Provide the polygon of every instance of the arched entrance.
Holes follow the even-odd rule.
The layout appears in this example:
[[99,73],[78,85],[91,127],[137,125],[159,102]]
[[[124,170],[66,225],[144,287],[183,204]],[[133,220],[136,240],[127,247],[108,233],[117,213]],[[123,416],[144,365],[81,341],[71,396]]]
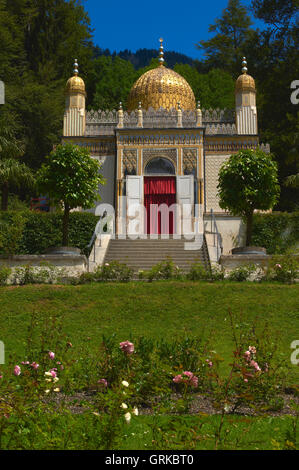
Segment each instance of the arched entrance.
[[176,203],[176,185],[175,168],[171,161],[165,158],[154,158],[146,165],[144,173],[144,203],[146,210],[145,233],[150,234],[174,234],[175,221],[174,206],[171,210],[171,206]]

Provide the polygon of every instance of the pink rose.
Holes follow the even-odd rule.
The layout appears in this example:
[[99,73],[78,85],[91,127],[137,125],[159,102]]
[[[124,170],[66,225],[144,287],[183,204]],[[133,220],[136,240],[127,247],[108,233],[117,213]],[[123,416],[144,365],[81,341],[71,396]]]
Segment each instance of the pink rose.
[[252,360],[250,363],[250,366],[255,367],[253,368],[257,371],[260,371],[261,370],[257,362],[256,362]]
[[213,365],[212,361],[211,361],[208,359],[206,359],[206,361],[209,367],[212,367]]
[[250,351],[246,351],[244,354],[244,359],[245,357],[246,362],[249,362],[251,357],[251,355]]
[[57,374],[56,370],[52,369],[51,368],[50,372],[53,378],[54,378],[58,375]]
[[15,376],[19,376],[21,374],[21,370],[20,366],[16,365],[14,368],[14,374]]
[[183,374],[180,374],[174,377],[173,380],[174,383],[182,383],[189,384],[194,387],[197,387],[198,385],[198,379],[192,372],[188,371],[184,371]]
[[36,370],[39,368],[39,364],[35,362],[34,361],[31,365],[35,371]]
[[98,384],[100,384],[104,386],[105,387],[107,387],[108,384],[106,379],[99,379],[98,382]]
[[182,381],[182,375],[178,375],[173,378],[173,382],[177,383],[181,383]]
[[55,353],[51,351],[49,351],[48,355],[50,359],[54,359],[55,357]]
[[134,351],[134,344],[128,341],[125,341],[120,343],[120,347],[123,352],[129,355],[133,353]]

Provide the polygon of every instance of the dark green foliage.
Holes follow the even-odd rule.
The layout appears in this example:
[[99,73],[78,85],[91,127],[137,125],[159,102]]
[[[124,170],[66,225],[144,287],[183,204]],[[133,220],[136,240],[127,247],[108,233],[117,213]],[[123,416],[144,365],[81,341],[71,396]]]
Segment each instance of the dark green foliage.
[[62,245],[67,246],[69,242],[69,215],[71,210],[80,207],[83,209],[91,209],[96,201],[100,199],[98,192],[99,185],[106,183],[100,172],[101,164],[95,159],[91,157],[88,149],[67,143],[67,144],[57,146],[46,159],[46,163],[41,166],[37,176],[37,185],[41,192],[48,195],[58,207],[63,203],[64,208],[64,212],[62,234]]
[[206,65],[210,67],[217,67],[222,68],[236,74],[240,69],[240,58],[245,55],[245,50],[249,48],[250,41],[256,36],[256,32],[251,27],[253,24],[245,6],[241,4],[240,0],[229,0],[226,9],[223,10],[221,17],[217,18],[213,24],[209,28],[209,32],[214,32],[215,36],[208,40],[204,40],[200,41],[197,47],[205,51],[206,61]]
[[66,81],[71,75],[73,61],[75,57],[79,60],[81,75],[90,74],[92,53],[90,21],[84,8],[78,0],[45,0],[38,2],[34,0],[0,0],[0,79],[6,83],[6,102],[4,109],[14,112],[21,123],[20,135],[26,138],[24,161],[31,167],[38,168],[46,155],[59,140],[61,135],[64,106],[64,88]]
[[[28,211],[20,213],[26,221],[20,241],[17,254],[43,254],[49,247],[61,246],[61,232],[63,215],[62,212],[48,213]],[[69,231],[70,245],[79,248],[84,251],[89,243],[99,218],[90,213],[84,212],[72,212],[70,215],[70,227]],[[16,213],[9,211],[5,213],[0,211],[0,222],[9,221],[13,221]],[[0,248],[0,253],[5,253],[4,249]]]
[[125,264],[117,261],[113,261],[110,263],[106,263],[102,266],[98,266],[95,272],[89,273],[83,273],[78,281],[74,280],[74,283],[80,283],[84,284],[84,283],[104,281],[125,282],[132,280],[134,271]]
[[130,90],[137,77],[135,69],[131,63],[118,57],[110,57],[102,56],[94,61],[94,71],[93,73],[95,85],[95,92],[93,100],[92,107],[96,109],[118,109],[119,102],[121,101],[125,104]]
[[274,213],[262,214],[254,214],[253,223],[253,232],[252,241],[254,246],[262,246],[266,248],[268,254],[273,254],[284,253],[293,247],[293,248],[298,250],[299,240],[299,212],[290,213],[284,212],[272,212]]
[[219,204],[221,208],[230,212],[231,214],[241,216],[246,223],[247,228],[246,233],[246,246],[250,246],[252,233],[252,218],[255,209],[264,210],[270,209],[274,206],[278,199],[280,192],[277,175],[277,166],[271,156],[258,149],[254,150],[244,150],[232,155],[221,167],[219,173],[218,193],[219,199]]

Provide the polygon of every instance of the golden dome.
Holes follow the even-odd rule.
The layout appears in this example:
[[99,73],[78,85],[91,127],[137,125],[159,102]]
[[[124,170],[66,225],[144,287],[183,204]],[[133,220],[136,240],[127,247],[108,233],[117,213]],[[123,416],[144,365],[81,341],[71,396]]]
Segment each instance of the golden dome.
[[255,81],[252,76],[251,76],[246,73],[245,73],[241,75],[240,75],[237,80],[236,83],[236,92],[243,91],[251,91],[256,92]]
[[156,68],[148,71],[141,76],[134,84],[130,92],[128,100],[128,110],[131,111],[137,109],[140,101],[143,109],[147,109],[151,107],[155,109],[163,108],[169,110],[173,108],[177,109],[179,102],[182,110],[194,110],[196,106],[194,94],[190,86],[184,78],[174,71],[165,67],[164,65],[161,65]]
[[239,76],[236,82],[235,92],[245,91],[249,91],[256,92],[256,90],[255,81],[253,77],[247,74],[248,69],[247,68],[247,62],[245,57],[243,57],[242,67],[242,75]]
[[85,94],[85,84],[83,80],[83,79],[76,75],[72,76],[67,82],[66,87],[66,92],[67,94],[74,93],[80,93]]
[[79,93],[86,95],[85,86],[83,79],[78,76],[79,73],[78,68],[78,64],[77,59],[75,59],[74,68],[74,76],[70,78],[67,82],[66,87],[66,94]]

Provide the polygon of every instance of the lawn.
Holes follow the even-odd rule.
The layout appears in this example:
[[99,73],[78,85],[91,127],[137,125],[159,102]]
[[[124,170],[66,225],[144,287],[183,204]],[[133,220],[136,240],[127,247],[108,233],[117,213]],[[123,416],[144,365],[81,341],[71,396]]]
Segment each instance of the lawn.
[[[196,372],[209,400],[211,391],[222,394],[228,377],[235,347],[230,312],[234,318],[233,324],[236,335],[249,331],[254,324],[259,340],[266,324],[270,327],[270,342],[255,344],[258,356],[263,344],[271,345],[278,341],[278,363],[288,365],[287,387],[294,391],[299,379],[298,366],[290,364],[291,343],[299,338],[299,286],[274,283],[159,281],[151,283],[142,282],[118,283],[95,283],[76,286],[58,285],[34,285],[0,287],[0,340],[4,342],[7,362],[2,371],[4,387],[0,402],[0,429],[0,449],[87,449],[112,448],[121,450],[164,449],[290,449],[298,447],[298,430],[296,414],[289,408],[276,408],[278,381],[264,395],[272,406],[251,414],[256,398],[248,398],[249,408],[244,408],[240,415],[230,411],[217,414],[217,406],[213,411],[207,407],[186,408],[186,395],[174,394],[171,390],[172,377],[186,369],[179,365],[186,351],[184,344],[195,344],[195,351],[201,351],[201,338],[209,339],[216,362],[220,358],[220,381],[225,385],[217,387],[217,378],[209,390],[209,373],[205,351],[202,356],[200,369],[187,368]],[[21,364],[27,358],[28,339],[42,341],[45,336],[47,345],[40,356],[33,354],[30,360],[36,359],[41,364],[36,374],[30,365]],[[56,365],[60,379],[58,393],[51,392],[45,402],[45,388],[58,386],[45,384],[44,371]],[[124,399],[131,406],[138,404],[139,416],[132,415],[130,425],[126,424],[120,405]],[[51,343],[51,321],[58,318],[62,326],[60,346]],[[137,353],[128,358],[120,351],[119,341],[133,340]],[[164,349],[160,363],[156,352],[151,356],[151,348],[140,337],[155,341],[155,347]],[[260,383],[263,388],[269,375],[261,362]],[[95,385],[98,379],[107,377],[108,389]],[[60,351],[65,351],[65,370],[59,368]],[[53,363],[47,354],[52,345],[57,355]],[[23,372],[19,375],[13,373],[14,364],[20,364]],[[165,346],[173,344],[178,339],[175,355]],[[34,332],[28,333],[33,315],[36,322]],[[189,390],[191,399],[202,396],[199,388],[194,394]],[[127,377],[130,382],[129,388],[118,384]],[[244,349],[240,348],[239,363],[244,361]],[[164,396],[157,403],[148,401],[157,396]],[[100,349],[103,336],[108,349]],[[224,410],[223,397],[216,399]],[[241,386],[249,390],[245,380],[241,379]],[[112,444],[107,441],[115,431]],[[144,398],[142,386],[150,398]],[[210,369],[213,378],[215,363]],[[182,342],[188,337],[192,343]],[[109,353],[109,343],[114,347]]]
[[[231,357],[233,345],[231,326],[229,320],[229,309],[237,316],[242,313],[243,328],[255,322],[260,325],[267,321],[271,326],[274,335],[279,335],[281,351],[286,359],[291,355],[290,343],[299,338],[299,285],[239,283],[223,282],[212,283],[200,282],[161,281],[152,283],[134,282],[126,284],[104,283],[68,286],[31,285],[20,287],[0,287],[0,339],[5,343],[6,353],[15,355],[19,360],[23,358],[25,340],[31,312],[38,312],[45,318],[58,314],[63,316],[63,330],[70,338],[75,348],[88,341],[96,349],[102,335],[116,334],[116,340],[121,341],[140,336],[169,340],[175,337],[212,335],[213,348],[228,362]],[[298,381],[298,367],[292,366],[290,381]]]

